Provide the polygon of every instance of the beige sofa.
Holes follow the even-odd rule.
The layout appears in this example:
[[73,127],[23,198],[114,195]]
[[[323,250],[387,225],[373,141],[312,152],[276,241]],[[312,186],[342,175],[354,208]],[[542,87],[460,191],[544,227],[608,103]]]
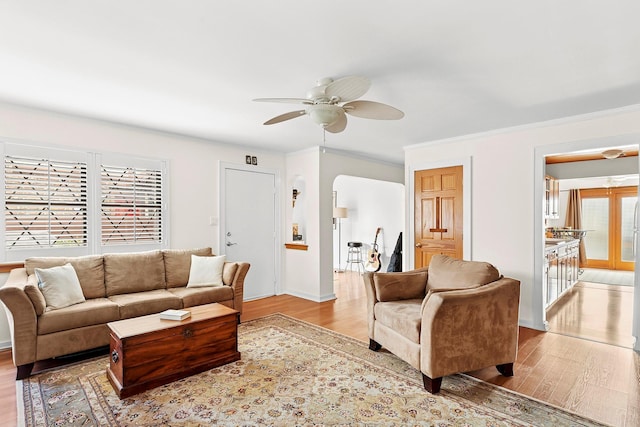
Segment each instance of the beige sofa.
[[370,349],[376,351],[383,347],[422,372],[424,387],[431,393],[439,392],[443,376],[495,366],[503,376],[512,376],[517,353],[520,282],[511,278],[503,277],[496,268],[489,263],[457,260],[443,255],[434,255],[428,268],[399,273],[366,273],[364,277],[367,296],[368,328],[370,340]]
[[[13,360],[17,368],[17,378],[21,379],[30,375],[34,362],[109,345],[108,322],[160,312],[169,309],[177,309],[217,302],[242,312],[244,279],[250,267],[248,263],[224,262],[221,286],[187,287],[191,265],[191,256],[212,256],[211,247],[191,250],[170,250],[120,254],[108,254],[70,258],[46,257],[25,259],[25,268],[12,269],[4,286],[0,288],[0,300],[5,305],[11,331]],[[36,268],[47,268],[65,265],[70,262],[77,275],[85,301],[58,309],[47,308],[45,299],[38,286],[38,279],[34,273]]]

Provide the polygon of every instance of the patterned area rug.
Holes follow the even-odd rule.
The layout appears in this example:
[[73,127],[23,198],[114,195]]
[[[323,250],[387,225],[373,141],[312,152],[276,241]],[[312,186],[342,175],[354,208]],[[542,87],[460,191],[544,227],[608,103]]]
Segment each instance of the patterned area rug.
[[242,354],[241,360],[122,400],[118,399],[106,377],[105,370],[108,363],[106,356],[32,376],[18,385],[18,414],[25,426],[209,426],[317,426],[321,425],[368,426],[595,426],[599,424],[553,407],[463,375],[444,377],[441,394],[431,395],[424,390],[420,373],[386,351],[371,352],[365,343],[283,315],[277,314],[241,324],[239,328],[239,348]]

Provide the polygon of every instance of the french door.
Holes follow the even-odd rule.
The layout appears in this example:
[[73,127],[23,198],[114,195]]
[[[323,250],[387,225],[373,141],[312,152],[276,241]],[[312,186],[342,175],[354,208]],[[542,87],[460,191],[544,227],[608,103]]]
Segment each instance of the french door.
[[603,268],[617,270],[634,270],[635,249],[637,205],[637,186],[596,189],[584,189],[580,190],[582,202],[582,228],[588,231],[584,239],[587,259],[585,267]]

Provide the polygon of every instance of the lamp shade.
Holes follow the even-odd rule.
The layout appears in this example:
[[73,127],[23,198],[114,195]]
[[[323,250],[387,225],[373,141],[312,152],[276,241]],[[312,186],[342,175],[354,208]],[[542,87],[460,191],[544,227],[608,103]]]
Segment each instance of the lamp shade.
[[333,218],[347,218],[347,208],[343,207],[334,207],[333,210]]

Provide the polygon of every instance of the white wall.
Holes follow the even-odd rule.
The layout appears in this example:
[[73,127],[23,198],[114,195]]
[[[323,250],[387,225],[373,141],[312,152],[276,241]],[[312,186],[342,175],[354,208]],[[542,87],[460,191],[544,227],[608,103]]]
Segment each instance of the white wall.
[[[304,297],[316,301],[324,301],[336,298],[333,289],[333,224],[332,220],[333,196],[333,182],[338,175],[346,175],[399,183],[404,181],[402,166],[388,163],[351,156],[339,151],[314,147],[315,148],[288,154],[286,158],[287,166],[287,194],[291,194],[293,182],[301,176],[305,179],[306,194],[304,204],[306,234],[305,241],[308,245],[308,251],[285,250],[285,293]],[[285,229],[290,230],[292,218],[291,205],[285,212],[286,222]]]
[[[334,231],[334,255],[333,262],[334,268],[344,268],[347,255],[347,241],[358,241],[363,243],[362,251],[365,262],[367,261],[367,251],[371,249],[377,227],[382,229],[377,240],[381,263],[381,271],[386,271],[390,256],[393,252],[398,235],[404,228],[404,185],[398,183],[341,175],[334,180],[333,190],[337,192],[338,207],[348,207],[348,218],[340,220],[341,239],[338,235],[339,230]],[[338,262],[338,249],[339,239],[341,243],[340,250],[342,262]]]
[[54,113],[0,103],[0,141],[4,138],[27,143],[46,144],[88,150],[118,153],[169,160],[170,197],[169,201],[171,225],[170,244],[172,248],[185,248],[199,246],[213,246],[215,251],[219,250],[217,227],[209,225],[209,216],[218,217],[219,187],[218,161],[245,164],[245,154],[257,155],[260,166],[284,171],[284,155],[277,153],[260,152],[231,145],[94,120]]
[[[497,266],[503,274],[521,280],[520,320],[522,325],[542,329],[544,312],[541,287],[543,246],[542,189],[544,170],[544,156],[556,152],[567,152],[599,146],[608,147],[636,142],[640,139],[640,108],[635,106],[626,109],[488,133],[406,147],[404,168],[408,171],[419,167],[427,169],[430,163],[468,156],[472,158],[472,196],[471,213],[470,236],[472,240],[472,259],[489,261]],[[405,236],[405,253],[413,244],[413,236]],[[636,292],[636,307],[640,306],[639,292]],[[640,328],[636,321],[636,336]],[[407,191],[413,193],[413,187]]]

